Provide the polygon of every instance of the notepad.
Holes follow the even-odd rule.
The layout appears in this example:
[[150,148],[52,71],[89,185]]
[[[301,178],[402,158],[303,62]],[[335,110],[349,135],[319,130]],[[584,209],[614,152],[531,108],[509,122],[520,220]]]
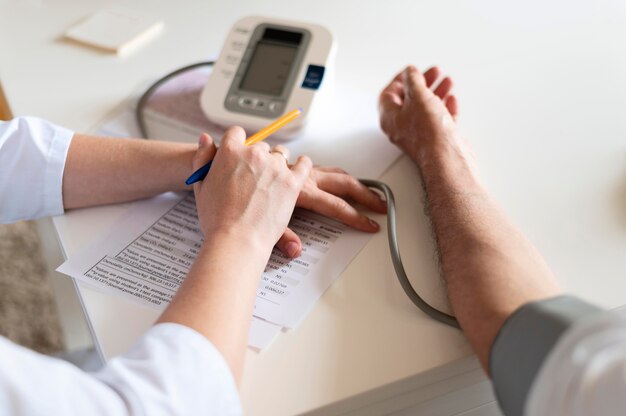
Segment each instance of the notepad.
[[64,35],[69,39],[119,55],[127,55],[156,36],[163,29],[163,23],[155,18],[141,15],[135,11],[106,9],[96,12],[82,22],[68,30]]

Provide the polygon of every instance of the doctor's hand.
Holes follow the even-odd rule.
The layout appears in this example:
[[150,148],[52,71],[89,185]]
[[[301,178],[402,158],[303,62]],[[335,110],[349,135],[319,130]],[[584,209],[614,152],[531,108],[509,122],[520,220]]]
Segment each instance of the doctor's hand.
[[233,127],[226,131],[218,152],[214,147],[209,136],[204,133],[200,138],[198,150],[193,160],[193,170],[197,169],[213,158],[211,171],[202,182],[193,184],[201,227],[206,239],[222,236],[234,237],[267,251],[267,256],[286,230],[299,194],[308,178],[312,167],[311,159],[301,156],[294,165],[288,167],[284,155],[270,152],[270,147],[264,142],[245,147],[245,132],[240,127]]
[[[380,227],[375,221],[362,214],[344,198],[347,198],[375,212],[386,213],[386,203],[374,192],[360,183],[357,179],[338,168],[320,167],[314,167],[310,172],[297,198],[296,206],[333,218],[361,231],[370,232],[377,232]],[[301,255],[302,245],[300,238],[289,227],[285,229],[276,246],[284,255],[293,258]],[[201,166],[214,157],[216,148],[212,145],[210,137],[205,135],[201,140],[201,144],[194,161],[194,169]],[[276,157],[288,159],[289,155],[288,150],[280,145],[274,151],[278,153]]]
[[[386,213],[387,208],[386,203],[378,194],[359,182],[356,178],[341,169],[337,168],[314,166],[298,198],[296,206],[304,208],[339,221],[358,230],[372,233],[377,231],[381,228],[377,222],[358,211],[349,201],[359,204],[372,211],[379,213]],[[302,246],[300,239],[292,230],[287,229],[277,246],[284,253],[290,257],[296,257],[301,254]]]
[[[355,178],[341,169],[337,168],[314,166],[301,191],[296,203],[297,207],[304,208],[322,215],[332,218],[361,231],[370,232],[377,232],[380,228],[377,222],[362,214],[349,201],[359,204],[373,211],[380,213],[386,213],[386,202],[376,193],[361,183]],[[302,242],[298,235],[288,227],[276,245],[283,254],[291,258],[300,256],[302,249]],[[271,150],[284,156],[285,160],[289,160],[289,150],[280,145]]]
[[458,113],[458,105],[456,97],[452,92],[453,83],[451,78],[446,76],[441,79],[441,71],[436,67],[432,67],[422,74],[415,66],[409,66],[395,76],[395,77],[381,92],[379,100],[380,124],[382,129],[393,143],[399,147],[416,162],[425,161],[432,157],[433,151],[438,151],[448,145],[457,152],[471,160],[469,148],[467,144],[458,133],[455,121]]

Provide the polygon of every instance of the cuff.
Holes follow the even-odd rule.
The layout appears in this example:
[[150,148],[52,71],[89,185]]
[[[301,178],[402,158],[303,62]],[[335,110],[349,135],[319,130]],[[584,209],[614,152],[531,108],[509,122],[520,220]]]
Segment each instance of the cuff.
[[48,151],[46,171],[44,179],[43,196],[43,211],[42,216],[54,216],[64,214],[62,188],[65,165],[71,141],[75,132],[65,128],[56,126],[54,128],[54,136],[52,140]]
[[126,353],[113,359],[94,376],[106,384],[119,395],[130,410],[129,414],[151,415],[155,414],[190,415],[242,415],[242,409],[236,382],[225,359],[216,347],[205,337],[191,328],[176,323],[160,323],[153,327]]
[[489,364],[496,396],[504,414],[508,416],[521,416],[524,410],[524,406],[532,384],[549,352],[553,349],[558,340],[573,324],[602,310],[572,296],[560,296],[558,297],[529,303],[522,306],[509,317],[500,330],[491,349]]

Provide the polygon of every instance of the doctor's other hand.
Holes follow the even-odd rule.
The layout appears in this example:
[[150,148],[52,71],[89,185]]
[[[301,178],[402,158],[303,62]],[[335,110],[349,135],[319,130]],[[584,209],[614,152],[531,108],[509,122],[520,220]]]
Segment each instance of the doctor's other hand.
[[194,189],[200,224],[206,240],[222,236],[234,237],[250,243],[262,250],[267,250],[267,256],[286,230],[299,194],[309,176],[312,166],[310,158],[302,157],[290,168],[281,154],[270,152],[270,147],[264,142],[245,147],[245,132],[239,126],[227,129],[217,153],[209,136],[204,134],[200,137],[198,150],[193,160],[193,170],[197,169],[213,158],[211,171],[202,182],[194,184]]
[[408,66],[394,77],[381,93],[379,99],[380,124],[382,129],[393,143],[399,147],[416,162],[431,156],[434,150],[438,150],[444,145],[451,145],[453,149],[464,155],[470,154],[467,144],[458,133],[455,121],[458,113],[458,105],[456,97],[452,94],[453,80],[447,76],[441,78],[441,71],[436,67],[432,67],[422,74],[415,66]]
[[[341,169],[337,168],[314,166],[301,191],[296,203],[297,207],[304,208],[317,213],[339,221],[358,230],[371,233],[379,231],[380,227],[377,222],[358,211],[348,200],[359,204],[372,211],[379,213],[386,213],[386,202],[376,193],[362,184],[358,180]],[[300,256],[302,249],[302,242],[296,233],[287,228],[277,244],[277,248],[288,257],[293,258]]]

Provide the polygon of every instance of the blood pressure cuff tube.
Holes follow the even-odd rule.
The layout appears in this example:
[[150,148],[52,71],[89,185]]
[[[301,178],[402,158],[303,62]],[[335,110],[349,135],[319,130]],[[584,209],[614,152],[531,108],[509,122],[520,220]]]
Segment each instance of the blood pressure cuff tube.
[[531,387],[545,359],[561,337],[573,324],[602,311],[600,309],[571,296],[561,296],[523,305],[509,317],[500,330],[493,344],[489,360],[492,379],[496,396],[503,413],[507,416],[523,416],[524,408]]

